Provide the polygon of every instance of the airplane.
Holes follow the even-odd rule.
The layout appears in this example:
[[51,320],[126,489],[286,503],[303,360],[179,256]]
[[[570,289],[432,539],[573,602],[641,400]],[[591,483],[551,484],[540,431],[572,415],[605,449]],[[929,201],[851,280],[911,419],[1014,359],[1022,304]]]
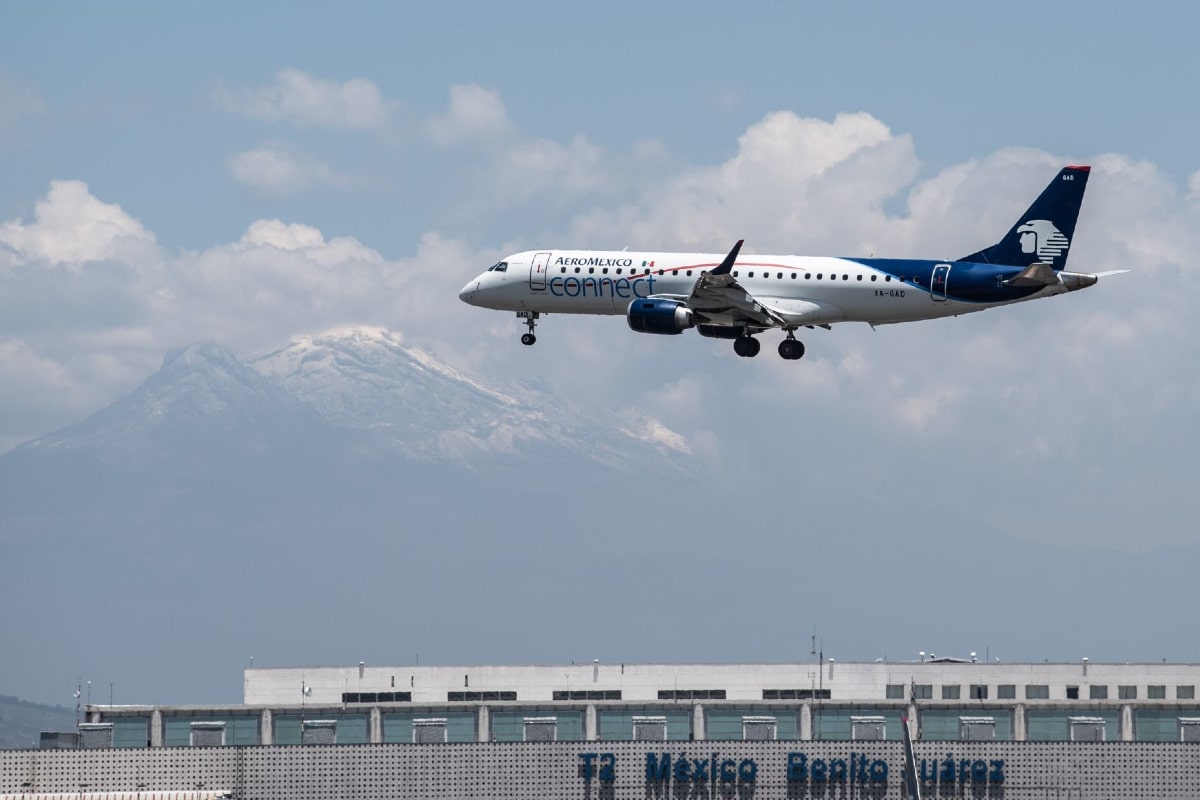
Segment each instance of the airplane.
[[527,327],[521,343],[533,346],[537,322],[543,313],[625,315],[632,331],[672,336],[693,328],[702,336],[732,340],[737,356],[755,357],[761,348],[757,335],[776,328],[785,334],[777,349],[784,360],[799,360],[806,352],[795,331],[848,322],[864,322],[873,326],[954,316],[1079,290],[1096,284],[1099,278],[1128,270],[1089,274],[1064,270],[1091,166],[1065,166],[998,243],[956,260],[935,260],[754,255],[739,256],[744,239],[738,241],[727,255],[713,254],[542,249],[516,253],[501,260],[465,285],[458,295],[468,305],[515,312]]

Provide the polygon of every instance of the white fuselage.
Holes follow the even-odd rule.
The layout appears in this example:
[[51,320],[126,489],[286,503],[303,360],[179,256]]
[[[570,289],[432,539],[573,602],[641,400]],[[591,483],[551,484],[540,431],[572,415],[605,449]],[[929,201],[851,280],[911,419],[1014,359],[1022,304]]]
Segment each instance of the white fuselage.
[[[946,294],[945,285],[954,283],[953,269],[979,266],[923,260],[887,260],[885,269],[871,264],[872,260],[829,257],[743,255],[734,263],[733,274],[739,284],[756,299],[793,312],[798,325],[816,325],[852,321],[883,324],[958,315],[1068,291],[1065,285],[1051,285],[1017,297],[998,297],[991,301],[962,301]],[[461,290],[460,298],[471,305],[522,312],[623,315],[633,299],[651,297],[686,298],[702,271],[711,270],[723,261],[721,254],[544,250],[515,253],[505,259],[506,269],[485,271]]]

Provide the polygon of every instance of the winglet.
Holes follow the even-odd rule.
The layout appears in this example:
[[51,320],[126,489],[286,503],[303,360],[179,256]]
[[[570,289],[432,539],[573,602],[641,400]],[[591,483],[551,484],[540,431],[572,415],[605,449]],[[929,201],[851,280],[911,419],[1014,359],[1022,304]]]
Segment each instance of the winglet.
[[744,241],[739,239],[732,249],[719,266],[712,270],[709,274],[714,275],[724,275],[730,273]]

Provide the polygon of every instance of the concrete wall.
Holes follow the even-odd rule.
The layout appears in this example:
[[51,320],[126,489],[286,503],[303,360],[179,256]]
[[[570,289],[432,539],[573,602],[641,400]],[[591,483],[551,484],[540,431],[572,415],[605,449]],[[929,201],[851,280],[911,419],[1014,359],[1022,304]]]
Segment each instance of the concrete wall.
[[1103,741],[1180,742],[1186,722],[1196,723],[1188,731],[1200,739],[1200,705],[1158,700],[1069,702],[1051,700],[1010,703],[991,701],[925,701],[912,706],[903,701],[881,701],[871,704],[828,701],[799,701],[749,702],[708,700],[699,702],[630,703],[609,701],[593,704],[570,702],[529,705],[521,703],[447,703],[414,707],[409,704],[256,708],[248,707],[88,706],[93,732],[85,731],[83,747],[166,747],[187,745],[193,725],[223,723],[226,746],[303,744],[302,726],[305,720],[334,723],[334,744],[405,744],[417,742],[414,727],[431,719],[444,720],[445,742],[458,743],[520,740],[525,717],[559,717],[558,740],[632,740],[635,717],[665,717],[668,741],[740,739],[744,716],[767,716],[776,718],[775,739],[846,740],[854,739],[853,717],[882,717],[886,740],[900,740],[900,718],[919,720],[913,731],[914,739],[954,741],[959,737],[960,718],[992,717],[996,740],[1027,741],[1070,741],[1076,737],[1071,720],[1085,719],[1101,722]]
[[[880,799],[901,797],[902,753],[896,742],[708,742],[673,742],[657,749],[644,743],[596,742],[412,745],[259,746],[255,747],[116,749],[88,751],[0,751],[0,793],[90,791],[228,789],[247,800],[420,799],[435,798],[647,800],[651,798],[748,798],[865,797]],[[927,777],[926,790],[931,796],[959,796],[1019,800],[1027,798],[1200,798],[1200,748],[1194,745],[1125,743],[954,743],[918,743],[916,750]],[[647,778],[648,755],[659,772]],[[689,765],[681,771],[676,765],[683,758]],[[845,783],[828,780],[845,774]]]

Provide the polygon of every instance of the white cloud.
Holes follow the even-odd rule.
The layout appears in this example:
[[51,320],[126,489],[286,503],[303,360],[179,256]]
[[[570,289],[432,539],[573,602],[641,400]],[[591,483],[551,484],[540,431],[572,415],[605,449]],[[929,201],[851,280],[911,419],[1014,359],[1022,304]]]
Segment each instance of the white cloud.
[[[809,355],[795,364],[773,356],[778,334],[764,334],[763,356],[738,360],[724,340],[631,335],[619,318],[548,317],[534,349],[516,344],[520,328],[510,315],[465,307],[454,296],[469,277],[507,252],[541,244],[524,240],[485,249],[430,231],[404,257],[388,258],[365,242],[292,221],[259,219],[233,240],[197,252],[163,253],[136,219],[77,184],[55,183],[32,220],[0,223],[0,254],[8,340],[20,340],[28,350],[13,351],[13,385],[31,385],[30,396],[49,396],[56,367],[93,409],[153,369],[166,347],[213,338],[244,354],[277,345],[291,336],[349,323],[385,326],[458,365],[494,378],[530,377],[559,387],[565,396],[655,415],[687,436],[694,458],[736,472],[773,466],[837,496],[851,477],[885,494],[897,479],[914,492],[935,478],[939,497],[1020,532],[1072,537],[1069,501],[1046,487],[1123,477],[1103,493],[1083,493],[1112,524],[1086,535],[1117,541],[1139,499],[1182,490],[1180,472],[1155,466],[1182,460],[1197,441],[1192,422],[1200,381],[1186,366],[1200,358],[1200,340],[1189,299],[1198,282],[1191,255],[1200,250],[1200,207],[1184,188],[1145,162],[1108,154],[1096,158],[1071,258],[1072,268],[1093,271],[1133,267],[1135,271],[1063,297],[963,317],[872,330],[855,324],[802,333]],[[732,157],[720,163],[679,168],[659,181],[645,182],[628,167],[637,156],[612,156],[582,137],[560,142],[513,135],[487,153],[487,180],[525,178],[534,189],[509,212],[529,230],[544,230],[545,197],[570,198],[582,210],[546,235],[556,242],[722,250],[743,235],[752,251],[944,257],[960,255],[996,241],[1065,159],[1030,149],[1003,149],[913,182],[920,166],[910,139],[862,113],[815,121],[782,112],[749,126]],[[47,418],[0,410],[9,432],[42,433]],[[672,167],[669,154],[651,146],[648,156],[662,169]],[[1014,505],[1008,486],[1041,486]],[[95,257],[105,260],[82,271],[76,265]]]
[[294,194],[318,186],[333,186],[338,187],[350,185],[353,181],[349,176],[337,172],[324,163],[310,157],[296,154],[279,145],[269,144],[233,155],[228,160],[229,173],[238,182],[264,193],[282,195]]
[[513,133],[514,128],[499,94],[474,84],[461,84],[450,87],[448,109],[442,114],[431,116],[424,124],[425,132],[436,145],[445,146],[466,142],[501,143]]
[[[463,173],[461,180],[472,184],[463,208],[489,214],[498,208],[515,208],[536,198],[554,198],[553,210],[561,213],[571,205],[641,185],[669,158],[662,144],[653,140],[634,141],[628,153],[611,153],[580,133],[565,141],[529,135],[516,129],[498,93],[474,84],[452,86],[446,111],[428,118],[421,124],[426,137],[439,147],[471,146],[460,163]],[[541,211],[544,217],[551,209],[543,204]]]
[[249,90],[229,90],[219,86],[214,95],[214,101],[218,107],[253,118],[271,122],[286,122],[301,126],[329,127],[356,130],[368,130],[382,128],[388,121],[387,107],[379,88],[371,80],[356,78],[341,83],[315,77],[296,69],[285,69],[278,72],[274,84]]
[[16,251],[25,258],[36,261],[42,260],[56,264],[80,264],[91,261],[144,257],[154,250],[155,237],[117,204],[105,203],[92,196],[84,182],[72,180],[57,180],[51,182],[48,194],[38,202],[35,211],[36,221],[30,225],[11,220],[0,225],[0,242]]
[[[774,112],[749,128],[740,138],[736,155],[720,165],[689,169],[672,178],[658,182],[634,202],[580,216],[575,225],[575,235],[586,242],[633,241],[637,246],[724,249],[737,239],[745,237],[753,250],[825,253],[836,242],[869,244],[879,233],[878,223],[886,220],[882,204],[912,180],[919,166],[909,137],[892,135],[885,125],[867,114],[840,114],[832,122],[800,117],[790,112]],[[830,208],[844,208],[852,204],[856,210],[852,215],[835,216],[827,213]]]

